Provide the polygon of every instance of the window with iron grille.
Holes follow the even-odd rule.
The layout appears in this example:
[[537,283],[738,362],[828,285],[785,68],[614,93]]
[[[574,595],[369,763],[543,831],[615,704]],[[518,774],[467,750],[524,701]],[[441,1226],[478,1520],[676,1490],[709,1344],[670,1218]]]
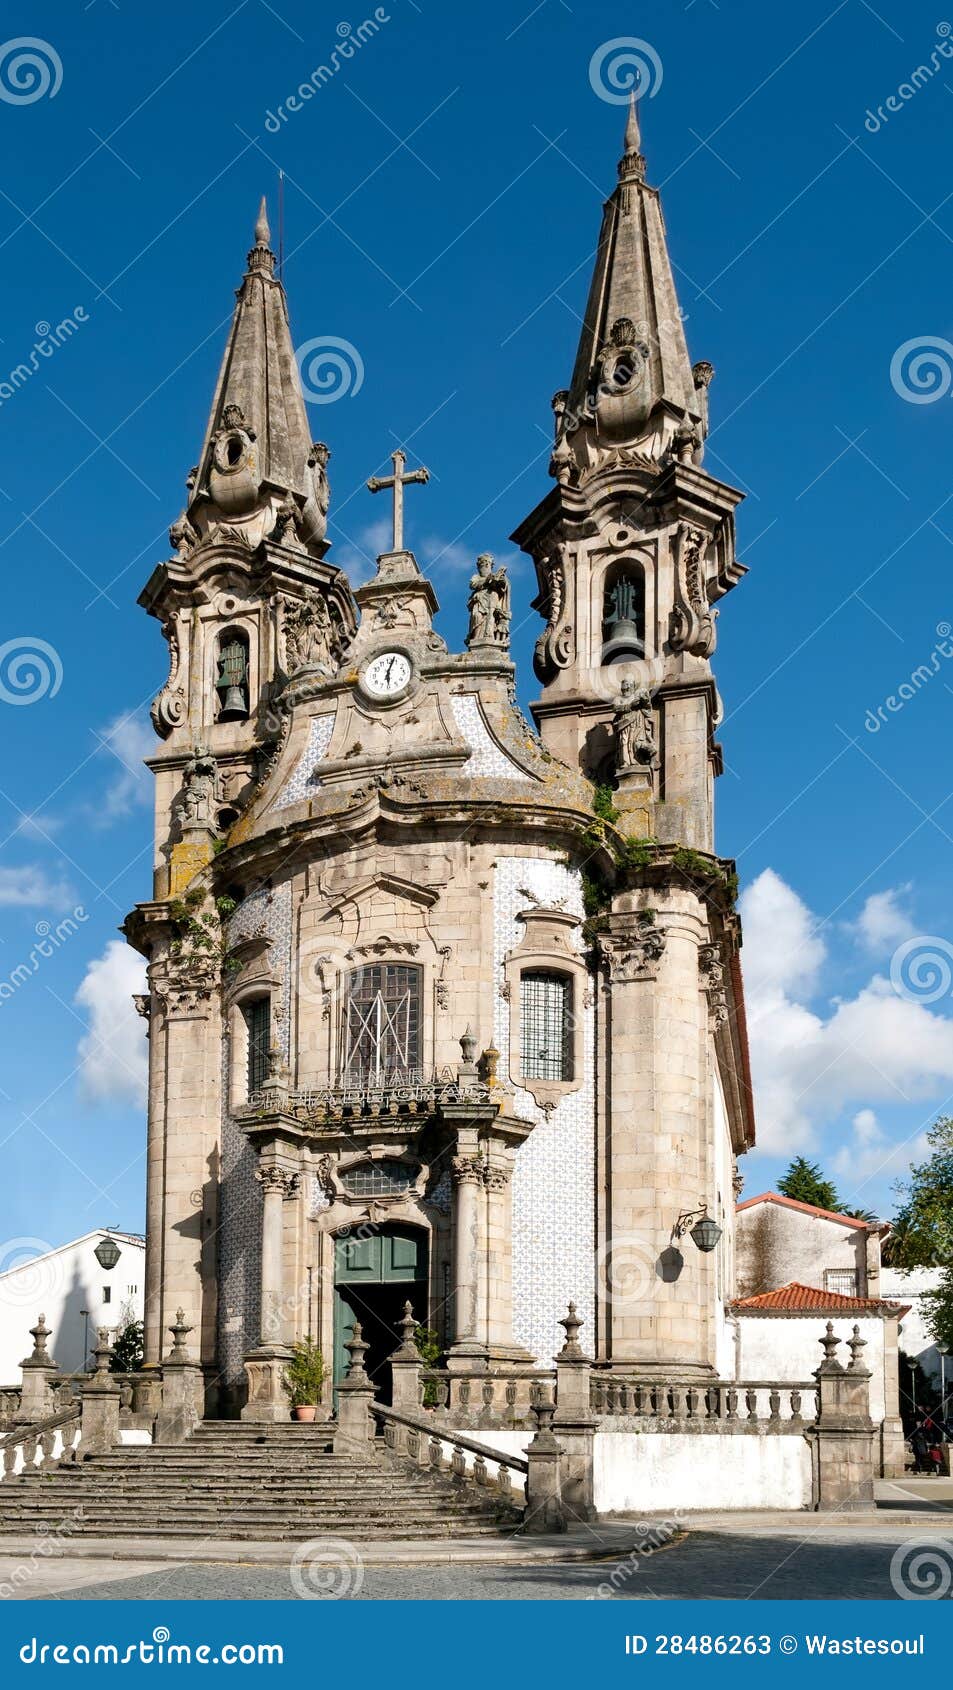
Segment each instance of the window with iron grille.
[[346,1170],[340,1174],[341,1183],[349,1194],[356,1196],[380,1196],[397,1195],[407,1190],[419,1172],[418,1167],[390,1160],[363,1163]]
[[242,1007],[247,1029],[248,1058],[247,1071],[248,1095],[253,1096],[262,1088],[268,1076],[268,1064],[271,1030],[271,1006],[269,997],[262,997],[254,1000]]
[[829,1269],[824,1272],[824,1288],[829,1292],[841,1295],[858,1296],[858,1277],[856,1269]]
[[572,982],[568,976],[545,972],[525,972],[521,975],[520,999],[521,1074],[524,1079],[567,1081],[573,1079],[573,1057],[571,1024],[572,1002]]
[[412,965],[381,963],[363,967],[352,972],[349,977],[343,1038],[342,1069],[346,1082],[377,1085],[419,1075],[421,1064],[421,1020],[422,968]]

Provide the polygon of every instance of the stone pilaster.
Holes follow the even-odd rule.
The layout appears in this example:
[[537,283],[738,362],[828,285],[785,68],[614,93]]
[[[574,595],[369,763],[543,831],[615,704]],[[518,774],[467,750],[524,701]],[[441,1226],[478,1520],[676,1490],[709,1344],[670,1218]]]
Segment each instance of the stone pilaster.
[[108,1329],[99,1330],[97,1346],[95,1350],[96,1364],[95,1372],[83,1386],[81,1404],[81,1429],[80,1452],[82,1458],[105,1453],[120,1443],[120,1427],[119,1423],[121,1391],[118,1379],[110,1371],[112,1352],[109,1342]]
[[202,1370],[185,1342],[191,1330],[185,1323],[183,1311],[178,1309],[175,1324],[170,1328],[174,1343],[162,1367],[162,1396],[156,1423],[156,1443],[179,1443],[188,1438],[203,1416],[204,1404],[204,1384]]
[[711,1374],[715,1370],[712,1266],[690,1242],[673,1243],[672,1230],[680,1214],[713,1202],[706,1096],[709,1078],[703,1059],[702,1018],[705,1012],[698,985],[698,951],[708,934],[700,902],[691,890],[672,888],[620,894],[600,942],[605,973],[602,1008],[608,1103],[606,1126],[607,1230],[598,1254],[605,1358],[615,1367],[648,1375],[692,1378]]
[[243,1420],[277,1422],[288,1420],[290,1413],[290,1395],[286,1381],[286,1370],[292,1351],[285,1339],[287,1322],[284,1304],[284,1202],[297,1195],[297,1177],[290,1166],[280,1160],[279,1148],[273,1144],[264,1149],[256,1175],[263,1192],[261,1246],[260,1336],[258,1345],[244,1357],[244,1367],[248,1381],[248,1397],[242,1412]]

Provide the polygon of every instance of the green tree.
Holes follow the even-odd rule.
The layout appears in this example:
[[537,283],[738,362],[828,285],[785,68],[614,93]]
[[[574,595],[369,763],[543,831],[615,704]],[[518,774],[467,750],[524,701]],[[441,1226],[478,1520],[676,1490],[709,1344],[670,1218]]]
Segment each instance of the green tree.
[[897,1193],[903,1200],[895,1218],[886,1256],[892,1266],[907,1268],[924,1266],[939,1267],[943,1270],[938,1288],[924,1295],[921,1305],[926,1325],[934,1340],[953,1348],[953,1118],[941,1117],[926,1135],[930,1153],[924,1162],[912,1168],[909,1180],[898,1184]]
[[819,1165],[808,1161],[804,1156],[798,1156],[791,1163],[778,1185],[779,1192],[793,1200],[807,1203],[832,1212],[842,1212],[843,1208],[833,1183],[825,1178]]
[[922,1266],[953,1266],[953,1118],[941,1117],[926,1135],[930,1153],[925,1162],[913,1168],[909,1180],[898,1183],[897,1192],[903,1201],[894,1219],[888,1254],[890,1265],[902,1268]]
[[117,1334],[113,1347],[113,1352],[110,1364],[111,1371],[122,1373],[138,1371],[142,1366],[144,1357],[143,1344],[143,1326],[141,1321],[129,1321]]

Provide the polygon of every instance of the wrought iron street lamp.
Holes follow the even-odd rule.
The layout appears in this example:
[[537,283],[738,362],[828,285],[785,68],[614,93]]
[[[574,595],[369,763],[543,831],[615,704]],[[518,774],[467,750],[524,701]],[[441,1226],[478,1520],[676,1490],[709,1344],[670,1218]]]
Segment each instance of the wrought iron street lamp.
[[680,1213],[672,1229],[671,1236],[672,1242],[679,1241],[687,1232],[701,1253],[710,1253],[715,1249],[722,1235],[722,1228],[708,1215],[708,1204],[702,1203],[698,1209]]
[[121,1251],[113,1239],[108,1237],[101,1240],[94,1251],[94,1255],[102,1268],[107,1272],[115,1267],[121,1257]]

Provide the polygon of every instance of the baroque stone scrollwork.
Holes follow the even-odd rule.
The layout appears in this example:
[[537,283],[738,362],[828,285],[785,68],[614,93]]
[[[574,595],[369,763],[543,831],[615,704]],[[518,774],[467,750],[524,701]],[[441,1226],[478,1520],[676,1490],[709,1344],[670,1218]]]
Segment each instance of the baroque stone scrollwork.
[[704,531],[688,523],[679,523],[674,546],[675,603],[670,615],[669,642],[673,651],[708,657],[714,652],[716,641],[715,617],[708,603],[705,556],[708,538]]
[[625,918],[625,926],[619,926],[610,934],[600,935],[598,941],[599,959],[611,984],[622,984],[654,978],[657,965],[665,951],[666,941],[664,931],[657,926],[654,917],[650,912],[641,911],[634,918]]
[[710,943],[699,947],[699,971],[706,993],[709,1009],[711,1025],[714,1031],[723,1026],[729,1018],[729,1011],[724,964],[718,944]]
[[174,618],[169,617],[162,624],[162,632],[169,646],[169,675],[165,685],[153,701],[151,708],[151,717],[156,733],[164,739],[185,720],[186,710],[185,693],[178,680],[180,667],[180,651],[178,629]]
[[494,567],[494,558],[486,552],[477,558],[476,571],[470,581],[470,594],[468,602],[469,628],[466,642],[468,649],[487,646],[508,649],[511,614],[510,584],[504,566]]
[[536,642],[534,650],[534,667],[538,677],[544,681],[551,680],[557,671],[566,667],[572,661],[574,645],[572,624],[562,621],[566,595],[563,565],[557,555],[544,559],[540,565],[540,593],[534,605],[547,619],[547,626]]

